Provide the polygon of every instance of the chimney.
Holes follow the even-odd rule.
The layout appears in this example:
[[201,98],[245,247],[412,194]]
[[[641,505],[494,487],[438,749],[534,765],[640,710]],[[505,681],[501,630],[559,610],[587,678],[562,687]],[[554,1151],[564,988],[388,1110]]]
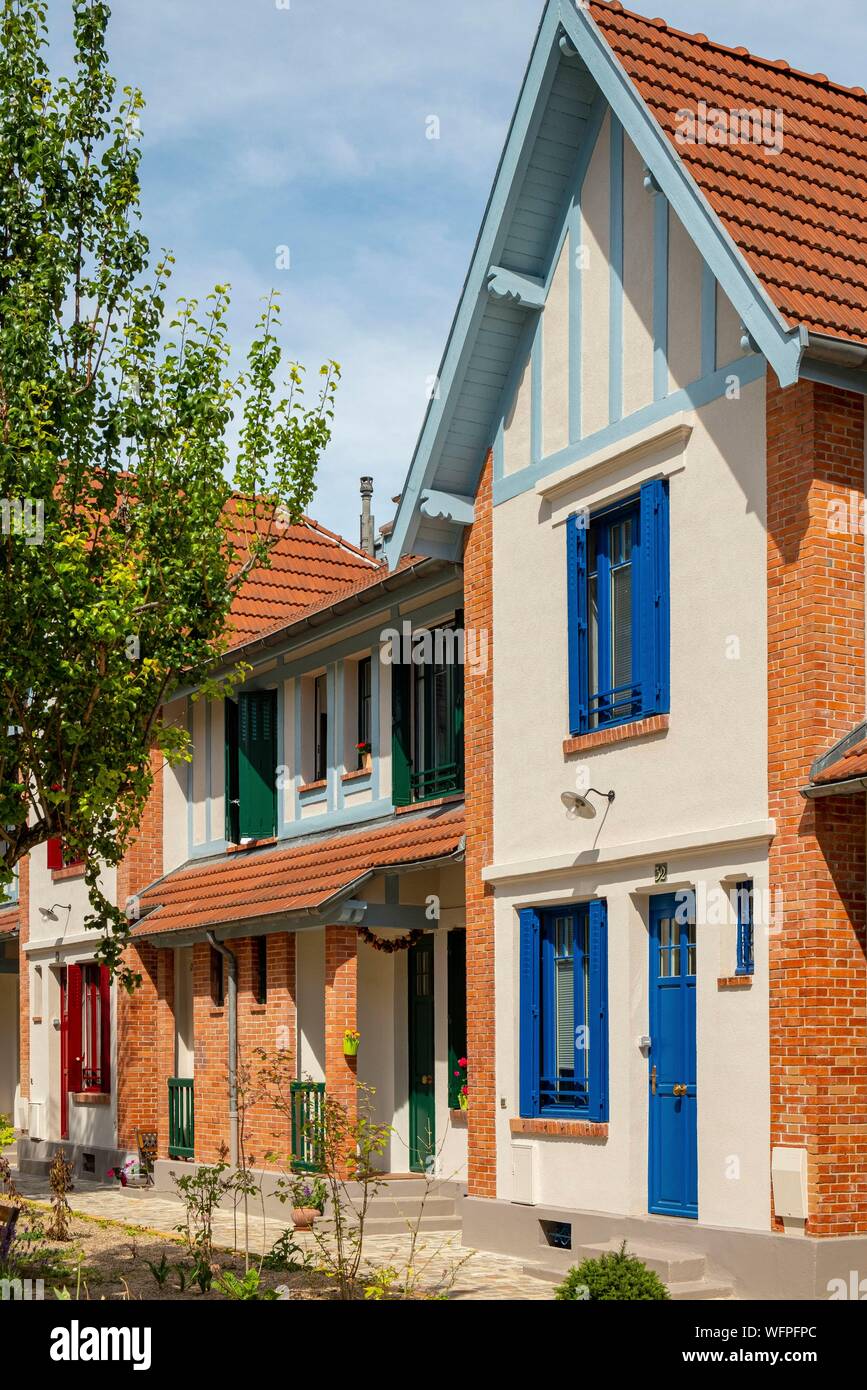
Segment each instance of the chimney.
[[373,494],[374,486],[372,477],[360,477],[360,491],[362,508],[360,522],[360,548],[372,556],[375,552],[374,541],[374,520],[371,509],[371,501]]

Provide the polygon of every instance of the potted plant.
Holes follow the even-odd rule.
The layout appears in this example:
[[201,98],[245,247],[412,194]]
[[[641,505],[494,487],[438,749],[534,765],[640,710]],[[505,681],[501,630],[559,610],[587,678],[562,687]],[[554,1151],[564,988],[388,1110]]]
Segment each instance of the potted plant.
[[360,1033],[354,1029],[348,1029],[344,1031],[343,1048],[344,1056],[349,1057],[357,1056],[360,1042]]
[[363,741],[356,744],[356,748],[359,759],[359,768],[365,770],[370,770],[372,766],[372,750],[370,741]]
[[457,1060],[457,1067],[453,1073],[458,1082],[457,1094],[459,1107],[461,1111],[468,1111],[468,1060],[465,1056]]
[[310,1179],[298,1179],[291,1184],[291,1195],[294,1226],[296,1230],[311,1230],[317,1216],[323,1214],[326,1198],[326,1185],[321,1177]]

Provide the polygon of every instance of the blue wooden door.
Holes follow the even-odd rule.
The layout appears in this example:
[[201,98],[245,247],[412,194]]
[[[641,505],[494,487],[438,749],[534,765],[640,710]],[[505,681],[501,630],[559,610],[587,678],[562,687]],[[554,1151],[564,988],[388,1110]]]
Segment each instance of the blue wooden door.
[[672,894],[650,899],[650,1023],[651,1045],[649,1060],[649,1212],[696,1219],[698,1213],[696,1077],[696,934],[693,917]]

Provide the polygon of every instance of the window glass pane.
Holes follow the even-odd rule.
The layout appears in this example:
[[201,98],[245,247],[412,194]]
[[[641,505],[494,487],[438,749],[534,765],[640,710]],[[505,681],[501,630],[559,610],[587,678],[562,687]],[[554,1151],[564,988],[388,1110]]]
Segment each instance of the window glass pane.
[[[632,679],[632,565],[627,563],[611,570],[611,593],[610,597],[612,630],[611,641],[611,685],[613,689],[629,685]],[[614,713],[622,715],[630,712],[630,706],[623,705]]]
[[696,975],[696,926],[693,921],[687,925],[686,933],[687,941],[687,967],[686,971],[687,975],[692,976]]
[[[599,687],[599,624],[598,601],[598,578],[593,574],[588,583],[588,601],[589,689],[591,697],[598,693]],[[595,727],[598,719],[598,711],[596,703],[591,698],[590,709],[590,724]]]
[[573,920],[571,916],[555,918],[555,1001],[555,1045],[556,1069],[558,1076],[571,1077],[574,1072],[575,1060],[574,973],[573,946]]

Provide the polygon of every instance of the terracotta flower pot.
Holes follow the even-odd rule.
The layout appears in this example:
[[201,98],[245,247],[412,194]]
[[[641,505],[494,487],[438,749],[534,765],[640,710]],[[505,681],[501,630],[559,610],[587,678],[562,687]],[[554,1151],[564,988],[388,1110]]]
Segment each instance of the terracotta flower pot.
[[321,1213],[315,1208],[299,1207],[293,1209],[293,1220],[295,1230],[312,1230],[316,1217]]

